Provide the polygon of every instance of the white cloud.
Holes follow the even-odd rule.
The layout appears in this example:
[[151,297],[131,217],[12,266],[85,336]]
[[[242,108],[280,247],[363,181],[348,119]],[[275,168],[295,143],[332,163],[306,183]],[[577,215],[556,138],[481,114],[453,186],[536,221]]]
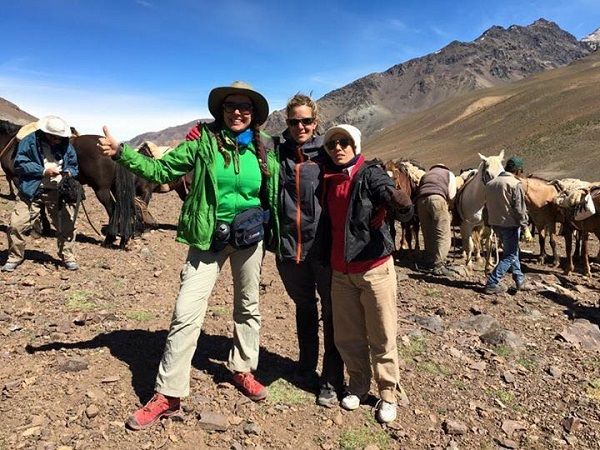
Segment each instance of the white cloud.
[[27,79],[9,78],[0,76],[0,95],[26,112],[39,117],[50,114],[55,114],[63,117],[82,134],[101,134],[103,124],[107,125],[116,139],[127,140],[139,134],[150,131],[157,131],[168,127],[182,124],[198,118],[211,117],[207,110],[172,101],[164,97],[135,93],[124,92],[106,87],[76,87]]
[[137,4],[147,8],[153,8],[155,7],[154,4],[151,3],[145,0],[136,0],[136,2]]

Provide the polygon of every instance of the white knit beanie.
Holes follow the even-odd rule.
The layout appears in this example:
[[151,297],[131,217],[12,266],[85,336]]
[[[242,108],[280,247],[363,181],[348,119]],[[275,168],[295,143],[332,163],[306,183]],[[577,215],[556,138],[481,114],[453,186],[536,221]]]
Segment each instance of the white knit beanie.
[[329,128],[325,133],[323,142],[326,144],[331,138],[336,133],[345,135],[349,137],[353,140],[354,144],[354,149],[355,155],[361,154],[361,133],[359,129],[351,125],[347,124],[342,124]]

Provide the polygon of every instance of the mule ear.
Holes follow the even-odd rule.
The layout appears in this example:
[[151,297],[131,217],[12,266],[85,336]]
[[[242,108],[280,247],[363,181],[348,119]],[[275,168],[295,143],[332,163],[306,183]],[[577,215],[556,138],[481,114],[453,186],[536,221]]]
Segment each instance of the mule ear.
[[504,158],[505,153],[504,149],[502,149],[499,155],[500,159],[503,160]]
[[483,161],[487,161],[487,157],[483,155],[480,153],[478,153],[478,154],[481,160],[482,159]]

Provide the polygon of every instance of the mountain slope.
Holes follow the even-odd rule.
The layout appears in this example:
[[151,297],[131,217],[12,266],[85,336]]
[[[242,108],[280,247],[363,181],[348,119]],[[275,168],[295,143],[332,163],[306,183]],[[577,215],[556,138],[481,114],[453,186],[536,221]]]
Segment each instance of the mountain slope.
[[[492,27],[471,43],[454,41],[439,51],[392,67],[385,72],[370,74],[328,94],[318,100],[323,128],[339,123],[350,123],[360,128],[367,137],[409,114],[423,110],[455,95],[518,80],[543,71],[565,65],[590,53],[589,48],[552,22],[541,19],[528,26]],[[267,131],[278,133],[286,127],[282,110],[271,115],[267,124]]]
[[599,167],[600,147],[600,51],[565,67],[545,72],[530,78],[507,85],[478,91],[450,99],[432,108],[409,117],[367,140],[365,150],[369,155],[387,159],[402,157],[417,159],[427,166],[443,161],[452,169],[477,166],[478,162],[477,152],[488,155],[505,148],[508,156],[516,153],[525,157],[526,171],[550,177],[574,176],[590,180],[600,179]]
[[0,119],[9,121],[16,124],[20,125],[24,125],[32,122],[37,120],[37,118],[26,112],[21,110],[18,106],[10,102],[5,99],[0,97]]

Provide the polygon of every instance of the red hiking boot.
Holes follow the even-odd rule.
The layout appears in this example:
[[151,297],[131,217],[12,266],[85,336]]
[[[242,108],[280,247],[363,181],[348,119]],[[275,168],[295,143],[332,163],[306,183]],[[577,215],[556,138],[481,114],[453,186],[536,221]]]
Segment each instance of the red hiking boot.
[[155,393],[153,397],[140,409],[130,416],[126,422],[127,427],[135,431],[147,428],[163,417],[167,417],[181,414],[180,399],[172,397],[167,397],[159,393]]
[[233,383],[243,394],[249,398],[254,401],[260,401],[265,399],[268,393],[266,387],[264,386],[254,378],[253,374],[249,372],[241,373],[243,372],[238,372],[233,375]]

